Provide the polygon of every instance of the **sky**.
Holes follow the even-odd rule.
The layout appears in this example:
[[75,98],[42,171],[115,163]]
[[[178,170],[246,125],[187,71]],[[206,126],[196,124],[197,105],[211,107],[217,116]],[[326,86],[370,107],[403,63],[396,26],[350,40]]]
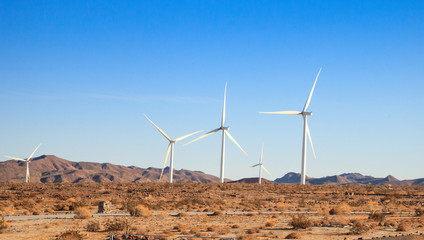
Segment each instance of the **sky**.
[[[313,158],[309,142],[307,154],[307,176],[320,177],[352,172],[381,177],[391,174],[399,179],[423,178],[424,63],[424,1],[219,1],[12,1],[0,0],[0,154],[26,158],[38,144],[43,143],[35,155],[50,154],[72,161],[88,161],[142,167],[162,167],[168,142],[145,118],[144,113],[173,139],[200,130],[209,131],[220,126],[225,83],[228,83],[226,124],[231,134],[249,155],[245,156],[228,138],[226,144],[225,178],[236,179],[257,176],[257,169],[247,168],[258,162],[262,142],[264,146],[263,163],[273,176],[263,176],[272,180],[290,172],[300,172],[303,123],[301,116],[258,114],[262,111],[302,110],[318,71],[322,67],[309,108],[314,113],[308,120],[317,159]],[[188,145],[183,144],[196,138],[199,134],[175,144],[174,168],[196,170],[219,176],[221,134],[215,134]]]

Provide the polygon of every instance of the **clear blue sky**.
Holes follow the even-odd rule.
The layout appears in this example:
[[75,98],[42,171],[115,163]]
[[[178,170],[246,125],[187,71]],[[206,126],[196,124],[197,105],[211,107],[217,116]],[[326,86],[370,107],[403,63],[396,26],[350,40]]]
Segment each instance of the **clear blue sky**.
[[[424,1],[68,1],[0,1],[0,153],[25,158],[40,142],[44,143],[36,155],[53,154],[69,160],[102,162],[143,167],[161,167],[168,143],[142,115],[147,115],[172,138],[203,129],[207,131],[220,126],[224,86],[227,81],[227,123],[232,134],[249,155],[245,156],[236,146],[227,140],[226,177],[233,179],[257,176],[257,170],[245,170],[258,161],[261,143],[265,142],[264,163],[275,179],[291,171],[300,172],[302,121],[300,116],[258,114],[258,111],[301,110],[319,69],[323,68],[309,108],[315,114],[308,119],[317,156],[316,161],[308,147],[307,176],[318,177],[349,172],[356,172],[381,177],[391,174],[400,179],[422,178],[424,166],[423,150],[424,90]],[[184,147],[185,140],[175,145],[175,169],[199,170],[219,176],[221,135],[216,134]]]

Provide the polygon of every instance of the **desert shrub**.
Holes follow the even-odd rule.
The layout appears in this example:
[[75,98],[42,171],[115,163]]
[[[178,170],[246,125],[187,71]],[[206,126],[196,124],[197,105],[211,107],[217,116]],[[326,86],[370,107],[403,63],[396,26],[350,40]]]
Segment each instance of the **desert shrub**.
[[260,233],[261,229],[257,227],[253,227],[255,228],[248,229],[247,232],[249,234]]
[[84,207],[88,207],[90,205],[84,201],[74,201],[70,204],[69,209],[71,211],[73,211],[77,209],[78,208]]
[[305,215],[294,215],[289,223],[290,227],[291,226],[295,229],[304,229],[308,228],[312,226],[312,221]]
[[126,231],[126,232],[130,229],[132,224],[131,223],[128,218],[122,217],[116,217],[111,220],[109,219],[107,223],[105,225],[106,231],[112,232],[115,231]]
[[409,230],[409,225],[406,224],[406,223],[403,223],[399,224],[396,230],[396,231],[400,231],[404,232]]
[[386,226],[392,226],[392,227],[396,225],[396,222],[393,220],[388,220],[386,221],[385,221],[383,225]]
[[289,234],[284,238],[287,239],[301,239],[301,235],[298,233],[294,232]]
[[60,234],[57,239],[60,240],[80,240],[84,239],[84,237],[79,231],[75,230],[69,230]]
[[424,215],[424,208],[419,208],[415,209],[415,213],[417,217],[418,216],[419,217]]
[[343,226],[347,226],[350,222],[350,220],[343,216],[335,216],[330,219],[330,223],[333,225]]
[[100,230],[100,225],[99,221],[91,221],[87,224],[86,229],[89,232],[96,232]]
[[368,219],[370,219],[376,221],[380,221],[380,222],[384,221],[384,220],[386,216],[386,214],[384,213],[380,213],[372,211],[369,215]]
[[330,210],[329,213],[331,215],[336,215],[350,213],[351,211],[351,207],[348,205],[343,203],[339,205],[338,205]]
[[268,218],[266,221],[265,226],[267,227],[271,227],[275,225],[275,221],[272,219]]
[[174,225],[173,229],[179,232],[185,231],[187,228],[187,226],[183,224],[179,224],[175,226]]
[[207,231],[210,232],[214,232],[218,230],[218,227],[216,225],[212,225],[208,227],[207,226]]
[[75,218],[82,219],[88,219],[92,216],[90,210],[86,207],[79,207],[74,210]]
[[136,217],[147,217],[152,215],[152,212],[146,206],[142,205],[138,205],[131,209],[130,211],[130,215]]
[[236,229],[241,227],[239,226],[241,225],[236,224],[235,224],[230,227]]
[[0,234],[6,231],[9,227],[9,225],[7,221],[2,218],[0,221]]
[[355,221],[353,224],[351,229],[350,230],[350,234],[358,235],[359,234],[365,233],[370,230],[369,226],[368,226],[365,224],[359,221]]

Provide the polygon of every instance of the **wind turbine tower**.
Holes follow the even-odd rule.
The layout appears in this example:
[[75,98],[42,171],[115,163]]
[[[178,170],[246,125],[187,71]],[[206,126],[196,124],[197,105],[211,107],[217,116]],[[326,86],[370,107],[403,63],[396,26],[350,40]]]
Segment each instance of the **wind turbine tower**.
[[229,126],[225,127],[226,104],[226,94],[227,84],[226,82],[224,94],[223,108],[221,121],[221,125],[220,127],[209,132],[188,143],[184,144],[184,146],[208,136],[214,133],[222,130],[222,141],[221,156],[220,177],[220,183],[224,183],[224,176],[225,156],[225,136],[227,136],[246,156],[247,154],[231,135],[229,132]]
[[182,140],[186,138],[202,131],[204,131],[203,130],[188,134],[178,138],[174,139],[169,138],[167,134],[162,130],[145,115],[144,115],[160,133],[169,141],[169,145],[167,149],[165,159],[162,170],[160,176],[159,180],[160,179],[162,178],[163,172],[170,152],[170,164],[169,169],[170,167],[169,173],[170,171],[169,182],[172,183],[173,181],[173,168],[174,148],[174,144],[178,141]]
[[13,160],[22,161],[26,162],[26,173],[25,182],[28,183],[29,183],[30,179],[29,167],[29,163],[31,162],[33,156],[39,147],[40,147],[41,143],[40,143],[31,154],[27,159],[18,158],[9,156],[5,156],[5,157],[13,159]]
[[272,176],[270,172],[263,166],[263,145],[262,143],[260,158],[259,163],[254,165],[249,168],[251,168],[259,166],[259,178],[258,183],[261,184],[262,174],[262,169],[266,171],[270,176]]
[[303,119],[304,123],[303,130],[303,134],[302,155],[301,176],[301,184],[304,185],[306,181],[306,144],[307,146],[306,138],[308,138],[314,155],[315,160],[316,158],[315,152],[314,150],[311,137],[310,132],[307,121],[307,116],[312,116],[312,112],[307,112],[307,109],[310,103],[311,98],[318,78],[322,69],[321,67],[317,75],[314,83],[306,102],[302,111],[301,112],[297,111],[288,111],[266,112],[261,112],[259,113],[270,114],[280,114],[297,115],[301,115]]

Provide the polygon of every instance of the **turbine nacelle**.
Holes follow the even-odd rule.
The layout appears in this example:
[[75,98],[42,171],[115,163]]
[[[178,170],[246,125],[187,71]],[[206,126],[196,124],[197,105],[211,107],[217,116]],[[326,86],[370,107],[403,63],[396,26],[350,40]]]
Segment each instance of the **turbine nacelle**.
[[301,115],[306,116],[312,116],[313,115],[312,112],[302,112]]
[[229,129],[229,127],[221,127],[220,130],[224,130],[228,131]]

